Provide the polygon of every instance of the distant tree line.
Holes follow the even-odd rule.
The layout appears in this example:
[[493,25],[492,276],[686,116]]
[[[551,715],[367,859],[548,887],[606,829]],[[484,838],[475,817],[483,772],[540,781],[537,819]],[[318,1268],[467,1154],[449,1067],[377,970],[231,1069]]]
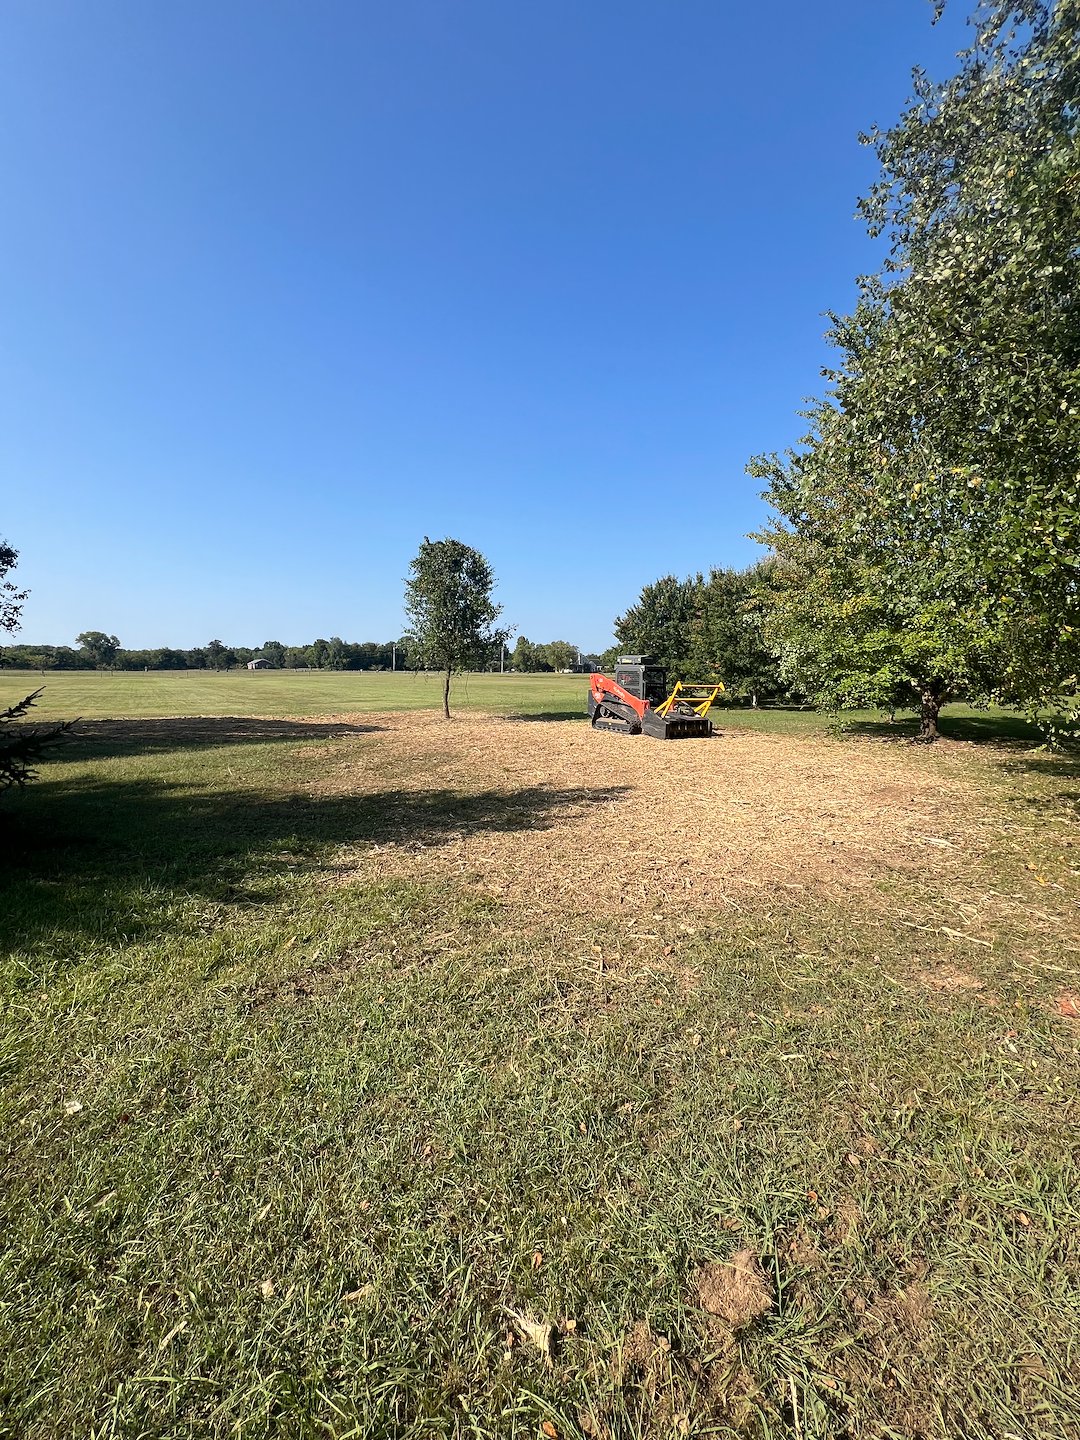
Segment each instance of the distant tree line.
[[[0,665],[20,670],[230,670],[262,658],[278,669],[361,670],[423,669],[423,656],[414,636],[406,636],[395,642],[348,642],[339,637],[319,638],[307,645],[291,646],[271,639],[256,647],[227,645],[218,638],[193,648],[156,647],[144,649],[124,649],[116,636],[89,630],[78,637],[78,646],[13,644],[0,648]],[[564,640],[535,645],[523,636],[512,647],[500,638],[480,647],[471,657],[470,668],[538,673],[596,667],[602,657],[581,652],[578,646]]]
[[594,668],[600,664],[601,657],[594,654],[583,653],[577,645],[564,640],[558,640],[537,644],[520,635],[514,646],[510,659],[513,670],[523,673],[556,672]]
[[157,647],[144,649],[125,649],[114,636],[98,631],[87,631],[78,637],[78,646],[13,644],[0,648],[0,665],[23,670],[230,670],[261,657],[278,669],[381,670],[414,668],[413,642],[405,638],[396,642],[347,642],[339,637],[319,638],[306,645],[290,646],[272,639],[257,647],[231,646],[216,638],[203,646],[188,648]]

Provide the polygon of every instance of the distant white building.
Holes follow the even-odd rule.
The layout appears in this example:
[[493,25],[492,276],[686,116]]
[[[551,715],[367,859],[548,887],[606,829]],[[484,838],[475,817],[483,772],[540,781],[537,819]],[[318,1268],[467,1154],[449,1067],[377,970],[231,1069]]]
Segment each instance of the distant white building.
[[275,668],[269,660],[260,657],[247,662],[247,668],[250,670],[270,669]]

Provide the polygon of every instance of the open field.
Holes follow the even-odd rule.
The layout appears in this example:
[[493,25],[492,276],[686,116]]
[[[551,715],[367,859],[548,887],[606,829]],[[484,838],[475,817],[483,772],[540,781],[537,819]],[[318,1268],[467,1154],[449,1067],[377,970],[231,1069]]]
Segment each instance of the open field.
[[[412,706],[436,691],[414,676],[55,676],[48,681],[51,711],[89,717],[30,790],[5,799],[0,826],[0,1107],[5,1139],[0,1270],[0,1436],[203,1436],[856,1437],[1074,1438],[1080,1431],[1080,1176],[1078,1162],[1080,765],[1031,752],[1014,718],[953,711],[954,742],[921,751],[871,716],[841,740],[814,714],[726,712],[718,739],[669,745],[592,733],[580,714],[583,677],[470,677],[469,707],[451,725]],[[4,674],[0,701],[26,692],[35,676]]]
[[[355,711],[433,709],[441,706],[441,676],[415,672],[306,671],[234,672],[185,671],[173,672],[58,672],[0,671],[0,703],[9,703],[39,685],[46,686],[39,713],[88,716],[309,715]],[[529,676],[478,674],[456,677],[452,691],[458,706],[495,712],[520,711],[555,714],[583,714],[589,679],[580,675],[541,675]]]
[[[0,670],[0,705],[9,705],[39,686],[45,690],[33,714],[40,718],[317,716],[359,712],[439,709],[442,677],[420,673],[293,671],[255,672],[48,672]],[[589,679],[583,675],[513,675],[473,674],[454,678],[452,708],[499,714],[524,713],[552,719],[571,719],[585,714]],[[1035,741],[1038,734],[1017,715],[998,710],[975,710],[965,705],[949,705],[943,711],[943,733],[957,739],[1013,738]],[[717,710],[724,726],[750,724],[755,730],[801,733],[830,728],[828,716],[786,707],[753,713],[737,705]],[[912,715],[901,713],[895,726],[886,727],[881,712],[852,712],[844,716],[845,725],[895,735],[914,731]]]

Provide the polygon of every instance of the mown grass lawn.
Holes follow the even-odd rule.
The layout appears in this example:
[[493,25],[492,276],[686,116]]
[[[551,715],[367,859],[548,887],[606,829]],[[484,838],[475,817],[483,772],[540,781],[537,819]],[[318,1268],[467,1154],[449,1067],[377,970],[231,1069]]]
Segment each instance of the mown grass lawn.
[[[0,669],[0,705],[10,705],[40,686],[43,692],[33,713],[39,718],[310,716],[439,709],[441,702],[441,676],[421,672],[233,671],[228,672],[20,671]],[[582,675],[482,674],[456,676],[452,686],[453,709],[499,714],[525,713],[555,719],[572,719],[587,713],[588,676]],[[1018,715],[997,709],[981,710],[954,703],[943,711],[943,733],[953,738],[977,740],[999,738],[1037,741],[1039,734]],[[745,725],[772,733],[811,733],[836,726],[833,718],[798,707],[769,708],[754,712],[739,702],[719,706],[714,713],[720,725]],[[900,711],[895,725],[889,725],[881,711],[846,712],[840,719],[844,728],[897,735],[914,733],[913,713]]]
[[[0,670],[0,703],[9,704],[40,685],[45,689],[36,713],[45,716],[109,717],[311,715],[364,711],[432,710],[441,707],[442,677],[422,672],[245,671],[117,672],[70,671],[38,672]],[[589,677],[581,675],[517,675],[475,674],[454,677],[452,696],[456,708],[575,715],[585,713]]]
[[[128,713],[223,715],[218,724],[90,727],[4,809],[0,885],[3,1248],[0,1260],[0,1434],[13,1436],[664,1436],[668,1435],[1074,1437],[1080,1428],[1080,1196],[1076,1141],[1080,1038],[1067,1001],[1077,988],[1078,772],[1073,762],[972,744],[930,752],[864,739],[759,730],[707,742],[699,763],[687,749],[592,735],[582,722],[519,723],[479,718],[448,727],[314,694],[277,712],[344,717],[246,726],[227,718],[270,714],[265,705],[181,708],[145,689]],[[701,1268],[751,1254],[766,1302],[724,1316],[702,1307]],[[518,708],[567,712],[580,677],[555,677]],[[649,852],[617,843],[650,830],[665,868],[656,882]],[[882,812],[854,841],[863,795]],[[573,882],[584,854],[604,885]]]

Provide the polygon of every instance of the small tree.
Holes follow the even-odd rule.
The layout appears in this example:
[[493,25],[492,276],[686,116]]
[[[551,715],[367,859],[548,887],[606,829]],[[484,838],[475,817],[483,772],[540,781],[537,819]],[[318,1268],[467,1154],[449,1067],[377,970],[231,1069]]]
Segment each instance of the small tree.
[[9,708],[0,711],[0,793],[11,787],[22,786],[37,776],[36,767],[50,744],[71,727],[72,721],[44,728],[33,728],[17,723],[23,721],[42,693],[40,688]]
[[[22,722],[42,692],[40,688],[19,702],[0,712],[0,792],[14,786],[24,785],[36,775],[35,767],[49,743],[70,726],[65,724],[45,729],[29,729],[15,722]],[[6,578],[17,562],[18,553],[5,542],[0,542],[0,632],[12,633],[18,628],[22,606],[28,592],[19,590]]]
[[87,631],[77,636],[77,642],[90,657],[95,667],[100,669],[114,664],[120,644],[118,637],[99,631]]
[[491,599],[495,578],[490,565],[480,553],[454,538],[431,542],[426,536],[410,567],[410,576],[406,581],[405,608],[410,624],[411,660],[444,673],[443,706],[445,718],[450,719],[449,697],[452,674],[482,661],[489,651],[507,639],[508,631],[494,626],[503,608]]

